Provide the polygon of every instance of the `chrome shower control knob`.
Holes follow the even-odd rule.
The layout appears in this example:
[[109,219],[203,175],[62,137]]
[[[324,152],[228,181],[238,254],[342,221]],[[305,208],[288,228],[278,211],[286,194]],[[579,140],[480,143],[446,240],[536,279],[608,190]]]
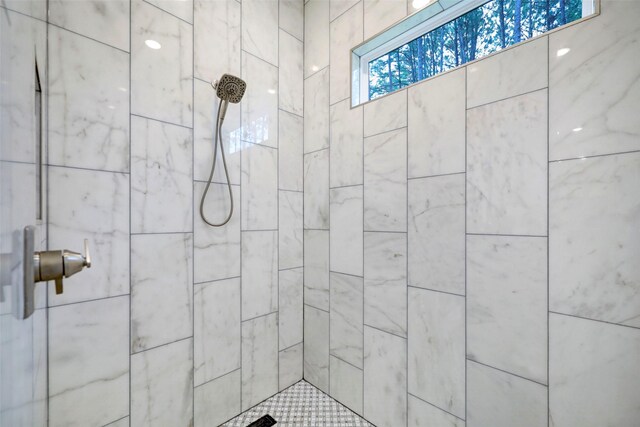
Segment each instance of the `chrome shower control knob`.
[[57,250],[51,251],[35,252],[33,256],[34,282],[55,280],[56,294],[61,294],[63,291],[63,277],[67,278],[79,272],[84,268],[91,268],[91,258],[88,245],[88,240],[84,239],[84,255],[79,253],[68,250]]

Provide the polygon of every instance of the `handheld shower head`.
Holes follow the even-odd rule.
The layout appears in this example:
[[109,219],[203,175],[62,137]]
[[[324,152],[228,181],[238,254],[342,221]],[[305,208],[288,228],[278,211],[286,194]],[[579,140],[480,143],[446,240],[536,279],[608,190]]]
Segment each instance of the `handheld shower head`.
[[234,103],[239,103],[244,95],[246,88],[246,83],[238,77],[228,74],[224,74],[220,79],[213,84],[216,91],[217,96],[222,100]]

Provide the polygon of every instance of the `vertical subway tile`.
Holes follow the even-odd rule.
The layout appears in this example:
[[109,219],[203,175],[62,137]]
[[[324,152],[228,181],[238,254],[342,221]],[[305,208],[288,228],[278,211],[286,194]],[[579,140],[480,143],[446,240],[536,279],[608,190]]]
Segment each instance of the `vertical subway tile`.
[[279,41],[280,50],[279,54],[280,58],[279,63],[279,90],[278,94],[279,100],[279,108],[297,115],[303,116],[303,90],[304,86],[303,69],[303,42],[286,32],[281,30],[280,32]]
[[272,0],[244,0],[242,6],[242,46],[243,50],[276,66],[278,65],[278,30],[279,12],[278,1]]
[[547,117],[547,90],[543,90],[468,110],[467,117],[467,231],[472,233],[547,235],[547,143],[546,139]]
[[303,195],[301,192],[279,191],[279,269],[285,269],[303,266]]
[[392,427],[407,425],[407,340],[373,328],[365,327],[364,340],[364,395],[363,410],[365,418],[380,427]]
[[[131,6],[132,13],[131,32],[132,36],[131,87],[131,113],[189,127],[192,125],[193,102],[192,98],[193,84],[193,72],[192,61],[193,47],[192,26],[183,21],[141,0],[133,0]],[[147,40],[152,40],[162,45],[160,49],[151,48],[145,44]]]
[[297,269],[284,270],[279,272],[279,303],[278,307],[279,337],[279,349],[284,350],[293,346],[303,341],[303,268],[295,268]]
[[192,246],[193,242],[191,234],[171,233],[173,234],[141,235],[132,235],[131,240],[131,348],[133,353],[192,336],[193,303],[192,298],[193,283],[192,272]]
[[80,248],[85,237],[89,240],[89,247],[94,259],[99,261],[81,274],[64,279],[65,292],[57,296],[54,292],[54,287],[50,286],[49,305],[56,305],[120,295],[129,294],[129,206],[128,175],[120,173],[49,167],[49,198],[56,201],[49,206],[49,246],[53,248],[62,248],[74,244],[76,248]]
[[541,37],[492,56],[481,61],[476,62],[468,66],[467,104],[469,108],[534,91],[547,87],[548,81],[548,58],[547,49],[548,41],[546,37]]
[[129,51],[129,17],[130,8],[128,0],[98,0],[87,2],[72,0],[51,0],[49,4],[48,19],[53,24],[126,51]]
[[322,69],[329,65],[330,60],[329,55],[329,1],[323,0],[310,0],[305,4],[304,11],[304,32],[305,48],[304,50],[305,78]]
[[516,425],[524,427],[539,427],[548,425],[547,387],[542,385],[468,360],[467,365],[468,391],[468,403],[467,422],[469,426],[483,426],[508,427]]
[[471,359],[538,382],[543,384],[547,383],[547,244],[546,238],[499,236],[467,236],[467,355]]
[[129,54],[51,25],[49,29],[49,49],[50,53],[49,70],[48,126],[49,132],[48,151],[49,163],[55,165],[125,172],[129,169]]
[[329,150],[322,150],[304,156],[304,227],[315,229],[329,229]]
[[279,188],[283,190],[299,191],[303,192],[303,134],[304,130],[303,125],[303,118],[280,110],[279,115],[279,139],[278,158]]
[[366,232],[364,240],[365,263],[364,270],[364,322],[368,325],[401,336],[405,337],[407,333],[407,283],[406,278],[407,238],[405,233],[377,233]]
[[269,315],[242,322],[242,409],[245,410],[257,404],[276,393],[278,389],[278,337],[277,312]]
[[186,128],[139,117],[131,116],[131,229],[133,233],[176,232],[189,232],[193,230],[192,215],[192,160],[193,156],[192,131]]
[[[242,77],[247,83],[246,91],[240,105],[242,122],[242,141],[278,148],[278,68],[273,65],[243,51],[242,58]],[[264,3],[275,3],[273,0]]]
[[255,230],[276,229],[278,225],[278,153],[276,149],[258,144],[245,144],[241,154],[242,174],[241,178],[242,186],[241,196],[242,202],[237,211],[241,210],[242,230]]
[[640,409],[637,391],[640,387],[640,363],[638,357],[640,353],[640,329],[632,328],[550,313],[549,363],[550,417],[553,426],[573,426],[596,427],[605,425],[626,426],[634,425],[640,417]]
[[362,2],[360,2],[330,23],[330,103],[333,104],[339,101],[349,98],[351,94],[351,80],[352,76],[351,67],[351,49],[363,41],[363,7]]
[[362,276],[363,272],[363,187],[359,185],[347,187],[330,189],[330,214],[331,218],[330,237],[330,271]]
[[408,176],[411,178],[465,172],[466,128],[465,69],[460,69],[413,86],[408,89]]
[[356,413],[362,415],[363,411],[363,370],[355,367],[345,362],[338,358],[330,356],[330,396]]
[[240,278],[233,278],[213,282],[196,284],[194,288],[194,382],[196,386],[200,385],[240,368],[241,355],[240,282]]
[[367,103],[364,107],[364,135],[365,137],[405,127],[407,126],[407,90],[403,90],[398,92],[374,101]]
[[[330,120],[329,93],[329,69],[324,69],[304,81],[304,153],[308,153],[323,149],[328,147],[330,134],[329,127]],[[322,0],[311,0],[315,3],[328,3]]]
[[408,363],[408,392],[460,418],[465,417],[465,297],[415,288],[409,288]]
[[[198,283],[240,276],[240,254],[241,250],[240,221],[240,214],[237,206],[240,199],[240,186],[232,186],[232,192],[235,208],[230,220],[224,227],[213,227],[205,223],[200,215],[200,203],[205,187],[205,183],[195,182],[194,187],[194,275],[194,282]],[[211,184],[203,208],[205,216],[208,220],[220,224],[227,216],[230,208],[230,197],[227,185],[221,184]]]
[[241,370],[237,370],[195,388],[194,393],[194,427],[207,427],[213,425],[219,425],[232,418],[241,412]]
[[278,231],[244,231],[242,236],[242,318],[245,320],[271,313],[278,310]]
[[364,142],[364,230],[369,231],[407,231],[407,136],[406,128],[366,138]]
[[206,82],[210,82],[220,78],[225,72],[240,77],[241,47],[241,3],[234,0],[223,0],[219,1],[205,0],[193,0],[194,8],[194,76]]
[[410,286],[461,294],[465,293],[465,174],[450,175],[409,180],[408,189],[408,206],[409,210],[408,239],[409,250],[408,267],[408,281]]
[[279,352],[279,390],[281,391],[290,386],[303,379],[303,344],[302,342]]
[[137,426],[147,426],[168,425],[189,427],[193,425],[193,375],[192,339],[188,339],[135,354],[131,358],[131,424]]
[[117,297],[51,308],[49,314],[49,425],[54,426],[71,426],[104,425],[127,416],[129,412],[129,345],[128,341],[129,307],[129,296]]
[[329,231],[321,230],[304,230],[304,302],[314,307],[327,311],[329,310]]
[[313,385],[327,394],[329,391],[329,313],[307,305],[305,305],[304,310],[304,378]]
[[330,328],[330,354],[339,358],[358,368],[362,369],[363,365],[363,278],[332,272],[330,277],[331,283]]
[[363,107],[350,108],[350,103],[348,99],[331,106],[330,113],[331,140],[330,147],[330,186],[334,187],[363,184]]
[[551,163],[550,169],[549,210],[550,231],[549,244],[549,292],[551,310],[572,315],[640,327],[640,264],[637,259],[640,252],[640,193],[637,186],[640,181],[640,153],[625,154]]

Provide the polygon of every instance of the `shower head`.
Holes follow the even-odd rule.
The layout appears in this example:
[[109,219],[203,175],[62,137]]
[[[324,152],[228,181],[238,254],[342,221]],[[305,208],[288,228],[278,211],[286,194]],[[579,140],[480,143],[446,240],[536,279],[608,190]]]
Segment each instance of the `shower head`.
[[239,103],[244,95],[246,88],[246,83],[238,77],[228,74],[224,74],[220,79],[213,84],[216,91],[217,96],[222,100],[233,103]]

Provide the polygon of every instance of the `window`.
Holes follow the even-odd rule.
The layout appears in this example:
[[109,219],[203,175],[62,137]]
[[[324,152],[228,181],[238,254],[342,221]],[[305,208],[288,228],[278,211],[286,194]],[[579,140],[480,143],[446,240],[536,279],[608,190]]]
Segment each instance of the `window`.
[[354,105],[389,93],[536,36],[577,20],[593,13],[595,6],[592,0],[465,0],[445,11],[439,0],[378,36],[353,49],[354,64],[359,70],[354,69],[354,90],[360,80],[359,91],[353,90]]

